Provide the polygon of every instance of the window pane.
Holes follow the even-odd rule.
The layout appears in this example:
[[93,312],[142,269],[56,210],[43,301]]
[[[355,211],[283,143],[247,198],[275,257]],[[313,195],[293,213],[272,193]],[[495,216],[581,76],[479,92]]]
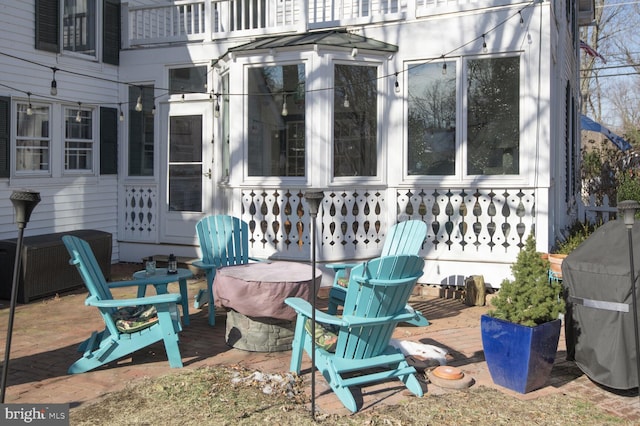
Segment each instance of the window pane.
[[475,175],[519,174],[519,168],[519,56],[508,58],[478,59],[468,61],[468,76],[467,143],[468,151],[467,166],[467,174]]
[[96,34],[96,0],[64,0],[63,25],[63,46],[64,50],[95,56]]
[[207,66],[198,66],[196,67],[169,69],[169,84],[170,94],[195,93],[207,93]]
[[333,168],[335,177],[350,176],[375,176],[377,172],[377,68],[368,66],[335,65],[334,116],[334,161]]
[[202,211],[202,181],[201,164],[191,164],[185,165],[169,165],[169,211],[187,211],[198,212]]
[[17,104],[16,149],[16,171],[49,171],[49,132],[50,114],[48,106],[32,106],[32,115],[27,114],[27,104]]
[[93,139],[92,132],[93,128],[92,111],[75,108],[65,108],[65,170],[85,170],[89,171],[93,170]]
[[[154,86],[143,86],[142,91],[137,87],[129,87],[129,176],[153,176],[154,172],[154,117],[152,111],[154,104]],[[136,111],[135,108],[138,97],[141,97],[143,107],[142,111]]]
[[456,62],[448,62],[445,69],[441,63],[422,64],[410,67],[408,74],[409,79],[408,88],[408,175],[455,175],[456,109]]
[[202,162],[202,115],[195,115],[193,116],[174,116],[170,117],[170,143],[169,162]]
[[296,65],[249,68],[248,81],[249,103],[248,101],[248,176],[305,176],[305,68],[303,64]]

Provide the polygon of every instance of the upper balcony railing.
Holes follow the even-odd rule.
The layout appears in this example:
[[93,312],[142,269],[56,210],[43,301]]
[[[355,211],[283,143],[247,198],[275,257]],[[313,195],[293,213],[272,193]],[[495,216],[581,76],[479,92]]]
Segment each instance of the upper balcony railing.
[[125,38],[128,43],[125,47],[174,42],[209,41],[244,36],[270,35],[375,23],[398,20],[411,20],[422,17],[516,4],[523,4],[522,0],[199,0],[187,0],[171,3],[163,3],[147,6],[132,6],[123,3],[123,16],[127,16]]

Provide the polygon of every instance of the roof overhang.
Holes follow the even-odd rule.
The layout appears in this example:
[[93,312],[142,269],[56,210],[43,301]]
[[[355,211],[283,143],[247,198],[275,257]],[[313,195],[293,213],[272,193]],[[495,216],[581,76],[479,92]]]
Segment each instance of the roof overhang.
[[398,51],[398,47],[394,45],[355,34],[342,30],[332,30],[334,31],[313,32],[257,38],[249,43],[233,47],[228,49],[227,55],[255,54],[258,51],[267,51],[290,50],[316,49],[322,47],[326,49],[341,50],[353,53],[355,48],[357,52],[368,52],[388,55],[394,54]]

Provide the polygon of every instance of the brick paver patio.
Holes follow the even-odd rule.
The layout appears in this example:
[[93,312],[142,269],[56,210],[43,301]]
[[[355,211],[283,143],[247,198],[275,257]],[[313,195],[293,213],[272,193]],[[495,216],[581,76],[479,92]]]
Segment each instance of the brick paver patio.
[[[106,393],[119,390],[136,379],[164,375],[171,372],[161,342],[118,362],[88,373],[72,375],[66,373],[70,364],[78,358],[77,345],[93,331],[103,329],[103,324],[96,309],[84,306],[85,290],[78,291],[17,306],[15,317],[5,403],[69,403],[72,407],[95,400]],[[432,325],[422,328],[405,325],[398,327],[394,336],[399,339],[417,341],[447,349],[452,357],[449,364],[460,368],[475,381],[474,386],[482,385],[498,389],[519,399],[531,399],[557,392],[579,395],[611,413],[627,420],[640,423],[640,403],[635,390],[622,392],[604,389],[591,381],[571,362],[565,360],[565,344],[562,336],[551,379],[544,388],[522,395],[494,385],[484,362],[479,325],[481,315],[487,311],[487,307],[470,307],[457,300],[440,296],[437,289],[429,289],[425,296],[416,297],[412,304],[424,313]],[[285,374],[288,370],[290,352],[261,353],[244,351],[228,347],[225,342],[225,312],[217,312],[216,327],[207,325],[207,308],[196,310],[190,303],[191,325],[185,327],[180,336],[180,346],[185,368],[220,365],[240,365],[252,370]],[[393,404],[408,397],[404,387],[388,382],[381,385],[368,386],[362,390],[362,411],[384,404]],[[316,377],[316,406],[319,411],[341,414],[349,413],[330,390],[320,375]],[[6,337],[9,301],[0,300],[0,335]],[[113,265],[112,276],[128,276],[141,265],[121,265]],[[189,280],[189,294],[191,299],[205,284],[203,279]],[[428,392],[434,394],[458,392],[428,384]],[[303,372],[306,381],[310,383],[310,362],[305,355],[303,363]],[[320,305],[324,301],[323,292],[319,299]],[[0,351],[4,358],[4,342]]]

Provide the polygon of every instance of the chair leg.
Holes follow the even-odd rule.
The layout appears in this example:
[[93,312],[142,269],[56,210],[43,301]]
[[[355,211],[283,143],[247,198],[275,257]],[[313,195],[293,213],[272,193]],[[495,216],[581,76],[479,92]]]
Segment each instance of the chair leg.
[[215,274],[215,269],[211,272],[207,271],[207,278],[208,300],[208,321],[210,326],[215,326],[215,311],[213,291],[213,282]]
[[301,369],[302,356],[304,349],[305,344],[306,332],[304,326],[306,319],[303,315],[298,315],[295,328],[294,337],[292,344],[292,351],[290,365],[290,371],[299,374]]

